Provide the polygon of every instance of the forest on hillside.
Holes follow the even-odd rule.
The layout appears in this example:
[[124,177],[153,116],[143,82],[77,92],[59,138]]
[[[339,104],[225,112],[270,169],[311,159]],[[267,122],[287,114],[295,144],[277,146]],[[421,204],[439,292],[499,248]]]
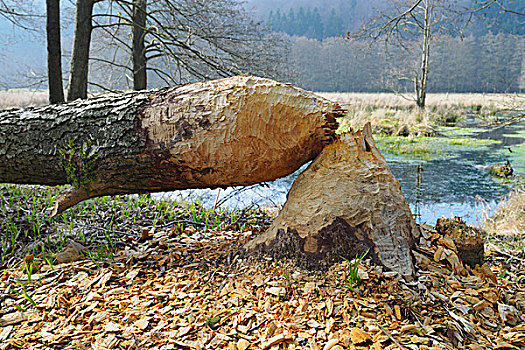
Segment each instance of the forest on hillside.
[[[374,21],[374,17],[382,11],[397,13],[390,8],[396,3],[372,1],[365,5],[362,1],[325,1],[283,2],[267,0],[257,4],[262,10],[259,15],[265,19],[265,24],[273,31],[285,34],[290,42],[291,81],[307,89],[319,91],[354,91],[359,92],[390,91],[399,92],[413,89],[413,77],[418,69],[419,57],[413,53],[420,43],[421,38],[415,34],[401,46],[387,47],[376,45],[362,36],[356,39],[355,34],[360,35],[360,28]],[[470,18],[455,17],[462,20],[462,26],[450,22],[453,18],[443,20],[431,39],[428,91],[433,92],[515,92],[525,90],[525,48],[524,43],[525,25],[522,17],[509,15],[503,16],[495,6],[482,13],[473,12]],[[479,4],[475,1],[457,1],[457,7],[474,8]],[[522,9],[523,5],[511,1],[506,4],[509,11]]]
[[[304,37],[289,37],[291,50],[290,61],[293,68],[291,80],[306,89],[316,91],[346,91],[365,92],[388,91],[400,92],[411,91],[413,87],[412,77],[418,69],[418,57],[408,54],[402,50],[393,51],[386,53],[365,43],[340,37],[327,38],[321,41]],[[432,49],[431,66],[428,89],[432,92],[512,92],[525,90],[525,41],[523,37],[500,33],[495,35],[490,33],[480,37],[470,36],[463,38],[448,36],[441,37]]]
[[[204,78],[211,79],[231,75],[248,73],[289,82],[312,91],[343,92],[404,91],[413,89],[413,80],[420,66],[421,33],[415,33],[403,39],[403,44],[386,46],[384,42],[370,40],[359,31],[381,13],[393,15],[406,4],[403,0],[379,1],[309,0],[303,1],[264,0],[195,2],[168,0],[168,4],[201,14],[201,20],[170,18],[166,15],[151,17],[146,24],[147,88],[195,82]],[[428,92],[522,92],[525,88],[525,17],[507,11],[523,11],[523,2],[510,0],[502,1],[505,11],[496,5],[469,14],[468,10],[484,4],[478,0],[432,1],[437,5],[449,3],[452,7],[438,16],[449,16],[455,11],[461,22],[454,24],[451,18],[436,22],[430,40]],[[13,17],[23,25],[15,25],[0,15],[0,88],[47,89],[44,38],[45,31],[40,8],[29,10],[31,16]],[[129,22],[120,20],[120,15],[104,2],[97,2],[89,62],[89,90],[96,91],[129,89],[133,87]],[[69,73],[71,58],[73,7],[65,3],[62,9],[62,63],[65,83]],[[184,47],[185,41],[197,47],[197,52]],[[154,8],[163,4],[152,1],[148,6]],[[164,31],[156,31],[160,24]]]
[[[393,1],[365,0],[317,0],[295,1],[269,0],[247,0],[248,8],[254,12],[258,19],[263,21],[275,31],[282,32],[294,36],[304,36],[311,38],[321,39],[334,36],[339,36],[358,29],[369,19],[377,15],[377,11],[390,10],[398,4]],[[462,28],[465,35],[481,36],[490,32],[494,34],[501,33],[525,35],[524,20],[517,16],[503,16],[498,6],[486,8],[482,13],[474,13],[471,22],[468,27]],[[455,0],[453,5],[460,9],[474,9],[483,4],[478,0]],[[520,11],[525,6],[519,1],[504,1],[505,8],[511,11]]]

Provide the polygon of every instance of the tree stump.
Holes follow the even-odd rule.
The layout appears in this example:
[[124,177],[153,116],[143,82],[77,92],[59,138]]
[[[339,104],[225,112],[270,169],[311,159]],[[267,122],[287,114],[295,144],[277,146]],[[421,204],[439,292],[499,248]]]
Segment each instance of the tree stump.
[[270,255],[275,258],[286,257],[296,259],[298,264],[310,268],[325,268],[335,262],[341,261],[342,257],[352,259],[368,250],[368,255],[373,261],[410,278],[414,272],[411,248],[420,234],[399,184],[391,172],[384,158],[377,149],[372,137],[370,124],[366,124],[364,130],[345,134],[333,143],[324,148],[322,152],[296,180],[281,211],[269,229],[246,244],[243,248],[248,254]]
[[473,268],[477,265],[481,266],[484,262],[484,242],[482,230],[466,225],[462,219],[458,217],[450,218],[444,218],[444,217],[437,220],[436,227],[437,232],[443,235],[443,240],[448,240],[452,242],[452,248],[458,255],[463,263]]

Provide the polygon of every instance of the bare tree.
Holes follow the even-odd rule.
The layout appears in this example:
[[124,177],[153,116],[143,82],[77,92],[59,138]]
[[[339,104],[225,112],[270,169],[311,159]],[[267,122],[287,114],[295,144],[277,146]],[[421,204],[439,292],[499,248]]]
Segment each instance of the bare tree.
[[[64,101],[64,97],[62,71],[61,33],[60,10],[60,0],[46,0],[46,9],[45,13],[40,13],[37,4],[32,0],[17,1],[9,0],[0,0],[0,16],[6,19],[18,28],[40,35],[43,31],[44,26],[42,21],[45,17],[45,28],[47,43],[47,80],[49,91],[49,103],[59,103]],[[45,81],[44,74],[40,77],[36,78],[38,86]],[[31,79],[27,81],[33,81],[36,79]]]
[[[280,78],[276,73],[280,70],[285,51],[284,42],[251,19],[238,1],[230,0],[119,0],[104,2],[100,0],[77,0],[75,14],[75,29],[70,64],[70,70],[67,97],[68,101],[87,97],[89,64],[90,59],[106,69],[118,70],[136,91],[147,88],[148,71],[159,85],[171,85],[191,82],[196,80],[230,76],[249,72],[255,74]],[[63,101],[63,95],[60,38],[60,0],[47,0],[48,77],[50,93],[50,101],[54,103]],[[11,0],[0,0],[0,15],[5,15],[24,29],[30,25],[21,26],[34,14],[25,11],[23,6]],[[91,40],[94,30],[98,38],[105,36],[104,42],[114,51],[109,57],[107,49],[96,48],[97,55],[92,55]],[[108,83],[92,82],[94,86],[107,89],[128,87],[115,85],[113,80]],[[99,3],[100,6],[94,14],[94,6]]]
[[455,0],[391,0],[387,10],[377,10],[378,15],[368,22],[357,34],[362,37],[366,36],[375,41],[383,41],[386,46],[394,45],[411,52],[411,43],[416,43],[418,59],[417,69],[413,71],[412,77],[415,99],[417,106],[422,109],[425,107],[430,67],[431,48],[438,33],[444,31],[461,31],[462,21],[468,19],[460,10],[459,1]]
[[[231,76],[248,72],[259,75],[278,77],[286,50],[280,37],[264,29],[260,24],[253,22],[239,2],[231,0],[222,1],[216,0],[156,0],[150,1],[140,0],[129,1],[120,0],[112,2],[112,6],[105,14],[95,14],[94,19],[95,36],[100,44],[94,49],[99,53],[91,59],[106,70],[111,63],[112,74],[117,71],[132,80],[134,89],[142,89],[146,87],[146,71],[158,84],[169,85],[192,82],[198,79],[208,79]],[[94,83],[109,90],[116,87],[106,84]],[[132,42],[128,41],[131,26]],[[113,79],[121,84],[123,79]],[[127,57],[132,57],[131,63]]]
[[147,12],[147,0],[133,0],[132,29],[132,49],[133,71],[133,86],[134,90],[142,90],[147,88],[146,52],[145,43]]
[[91,41],[92,25],[93,7],[96,1],[94,0],[77,0],[75,14],[75,24],[74,39],[71,60],[71,69],[69,79],[67,100],[70,101],[80,98],[84,99],[87,98],[88,67],[89,61],[89,52]]
[[47,47],[48,57],[47,56],[48,71],[49,102],[53,104],[64,102],[64,95],[62,77],[62,66],[61,62],[62,58],[61,47],[60,16],[60,0],[46,0],[46,23]]
[[59,8],[59,0],[46,0],[46,13],[41,12],[41,7],[35,0],[24,0],[20,1],[12,0],[0,0],[0,17],[12,24],[14,28],[20,29],[28,35],[24,37],[35,37],[39,38],[45,29],[47,33],[48,67],[48,72],[47,77],[45,71],[37,72],[39,69],[32,66],[27,68],[25,72],[21,72],[10,75],[10,81],[5,87],[13,87],[14,74],[18,76],[14,79],[20,80],[14,85],[28,87],[40,86],[47,80],[50,92],[50,103],[59,102],[63,101],[62,81],[62,76],[60,59],[61,55],[60,48],[60,31]]
[[525,17],[525,5],[519,5],[519,1],[511,0],[475,0],[472,7],[466,10],[472,13],[477,12],[481,12],[490,8],[496,8],[500,12],[514,15],[523,16]]
[[41,29],[37,26],[35,26],[35,21],[44,18],[44,15],[38,12],[36,4],[34,0],[25,0],[21,1],[13,0],[0,0],[0,16],[19,28],[30,31],[38,31]]

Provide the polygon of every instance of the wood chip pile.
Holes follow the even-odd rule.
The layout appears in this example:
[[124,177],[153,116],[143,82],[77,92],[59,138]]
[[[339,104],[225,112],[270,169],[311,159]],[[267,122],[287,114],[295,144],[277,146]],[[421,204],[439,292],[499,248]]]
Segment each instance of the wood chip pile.
[[[253,234],[249,231],[197,232],[190,236],[172,231],[146,232],[125,247],[114,260],[93,261],[72,253],[70,261],[52,266],[44,265],[31,276],[31,284],[22,266],[4,271],[1,277],[0,349],[315,349],[323,350],[352,349],[525,349],[525,282],[524,261],[496,248],[486,247],[487,263],[475,270],[463,265],[450,242],[430,227],[422,227],[423,237],[416,248],[418,275],[414,281],[405,281],[392,272],[388,272],[364,259],[359,266],[358,274],[362,284],[352,289],[346,288],[352,266],[346,261],[335,265],[324,273],[298,269],[291,261],[260,261],[240,259],[235,250]],[[71,245],[70,250],[80,249]]]

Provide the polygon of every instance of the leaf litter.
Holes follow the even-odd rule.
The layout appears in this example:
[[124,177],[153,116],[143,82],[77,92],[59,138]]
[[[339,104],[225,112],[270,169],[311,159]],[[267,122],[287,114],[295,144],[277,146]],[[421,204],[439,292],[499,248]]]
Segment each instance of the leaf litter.
[[212,231],[199,229],[181,232],[176,226],[144,230],[133,239],[128,239],[114,258],[98,261],[88,259],[79,252],[86,247],[73,244],[67,248],[68,258],[52,266],[41,264],[21,293],[15,281],[29,281],[23,262],[14,268],[5,269],[1,276],[0,349],[264,349],[310,349],[314,350],[365,349],[525,349],[525,283],[524,260],[492,243],[487,245],[486,262],[482,267],[471,268],[463,264],[453,245],[432,227],[423,225],[421,238],[414,250],[418,276],[414,281],[406,281],[396,273],[371,264],[366,258],[358,262],[359,284],[350,289],[346,287],[352,271],[352,262],[343,260],[324,272],[302,270],[291,261],[243,259],[235,251],[256,233],[255,229]]

